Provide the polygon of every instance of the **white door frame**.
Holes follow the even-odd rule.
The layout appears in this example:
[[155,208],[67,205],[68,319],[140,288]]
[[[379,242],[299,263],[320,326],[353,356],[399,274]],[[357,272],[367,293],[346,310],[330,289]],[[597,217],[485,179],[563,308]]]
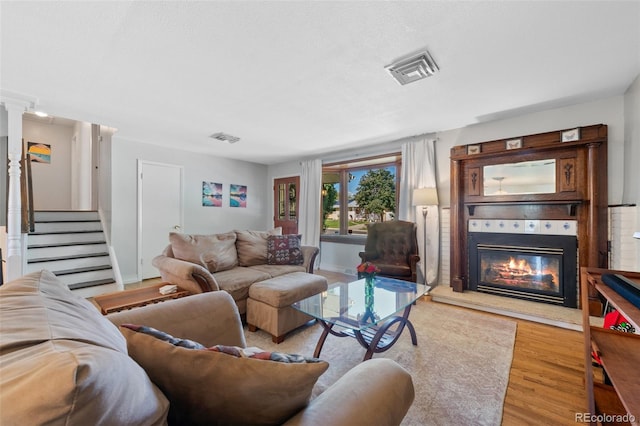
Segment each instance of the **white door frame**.
[[137,263],[136,267],[137,271],[137,278],[139,282],[143,280],[142,256],[143,258],[142,247],[143,207],[143,188],[142,171],[144,165],[153,165],[176,168],[180,170],[180,200],[179,225],[181,229],[183,228],[184,218],[184,167],[179,165],[157,162],[138,159],[137,164],[137,216]]

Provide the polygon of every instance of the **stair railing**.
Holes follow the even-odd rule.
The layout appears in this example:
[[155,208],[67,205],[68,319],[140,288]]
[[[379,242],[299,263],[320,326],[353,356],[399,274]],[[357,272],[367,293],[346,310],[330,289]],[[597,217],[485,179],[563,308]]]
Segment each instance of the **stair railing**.
[[23,146],[22,154],[20,164],[22,172],[20,177],[21,191],[21,227],[22,233],[27,233],[35,231],[34,219],[33,198],[33,187],[31,167],[31,161],[30,154],[25,154],[24,145]]

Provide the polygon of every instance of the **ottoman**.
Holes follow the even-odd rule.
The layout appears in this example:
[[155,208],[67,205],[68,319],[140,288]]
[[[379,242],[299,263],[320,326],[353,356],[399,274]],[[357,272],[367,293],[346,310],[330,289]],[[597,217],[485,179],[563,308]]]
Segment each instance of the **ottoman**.
[[265,280],[251,285],[247,302],[247,313],[246,320],[249,331],[255,332],[258,328],[271,334],[273,343],[281,343],[284,339],[286,333],[310,321],[311,317],[291,307],[293,303],[327,290],[328,285],[325,277],[304,272],[295,272]]

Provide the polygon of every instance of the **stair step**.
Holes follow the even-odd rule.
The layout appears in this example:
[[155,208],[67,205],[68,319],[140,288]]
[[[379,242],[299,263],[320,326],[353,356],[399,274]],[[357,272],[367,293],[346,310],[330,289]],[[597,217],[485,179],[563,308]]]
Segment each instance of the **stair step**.
[[69,285],[68,287],[72,290],[74,290],[78,289],[98,286],[115,283],[115,280],[111,279],[103,279],[101,280],[97,280]]
[[28,249],[48,248],[59,247],[65,247],[77,245],[86,245],[99,244],[103,244],[106,242],[103,240],[98,240],[96,241],[66,242],[43,244],[34,244],[28,245]]
[[38,222],[43,221],[49,221],[53,220],[64,221],[91,220],[99,220],[99,216],[98,212],[94,210],[90,211],[58,211],[54,210],[48,211],[34,211],[34,221]]
[[110,263],[110,259],[109,255],[105,253],[103,256],[86,256],[57,259],[42,259],[37,262],[27,262],[26,267],[26,272],[35,272],[44,269],[51,271],[88,267],[103,265]]
[[62,276],[72,274],[76,274],[80,273],[97,271],[108,270],[112,269],[111,265],[105,264],[107,265],[100,265],[87,267],[68,269],[64,270],[52,271],[56,276]]
[[52,245],[41,247],[34,247],[29,246],[27,252],[27,262],[31,259],[38,259],[65,258],[73,256],[90,256],[98,254],[99,255],[109,251],[105,242],[89,244],[88,243],[78,244]]
[[78,259],[98,257],[109,256],[108,252],[99,252],[101,253],[84,254],[64,256],[42,258],[30,259],[26,262],[29,264],[45,262],[60,261]]
[[[84,282],[89,282],[106,279],[115,280],[113,269],[108,265],[104,265],[101,268],[93,270],[87,268],[78,268],[61,271],[54,271],[54,274],[65,284],[69,286],[83,283]],[[82,269],[89,269],[84,271]]]
[[101,221],[97,220],[91,220],[89,221],[63,221],[41,222],[35,222],[32,234],[44,233],[67,232],[90,231],[102,231]]
[[55,244],[64,244],[68,243],[73,244],[78,244],[98,242],[106,242],[105,234],[101,231],[90,231],[86,232],[74,232],[70,233],[66,232],[58,233],[40,233],[36,234],[30,233],[28,236],[28,245],[38,246]]

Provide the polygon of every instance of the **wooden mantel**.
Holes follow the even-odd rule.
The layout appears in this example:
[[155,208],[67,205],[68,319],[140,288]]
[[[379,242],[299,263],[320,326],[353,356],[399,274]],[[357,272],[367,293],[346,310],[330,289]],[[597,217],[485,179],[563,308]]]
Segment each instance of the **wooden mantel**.
[[[451,286],[454,291],[461,292],[468,288],[468,267],[467,228],[469,219],[528,219],[577,220],[577,231],[579,266],[607,268],[607,125],[599,124],[573,129],[565,129],[544,133],[522,136],[515,135],[509,138],[453,147],[451,153]],[[513,195],[498,195],[484,196],[483,191],[483,166],[547,159],[555,159],[556,187],[554,193]],[[562,142],[563,132],[569,141]]]

